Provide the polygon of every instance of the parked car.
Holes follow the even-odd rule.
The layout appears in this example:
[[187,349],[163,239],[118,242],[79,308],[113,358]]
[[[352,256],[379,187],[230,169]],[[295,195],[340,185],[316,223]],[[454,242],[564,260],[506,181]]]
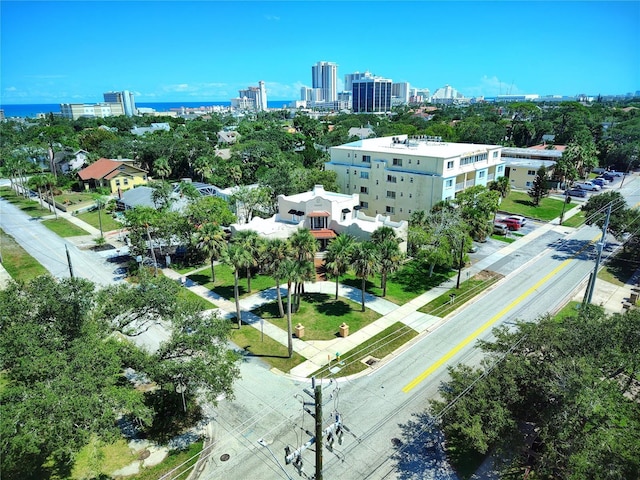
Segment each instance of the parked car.
[[512,215],[508,217],[507,216],[507,220],[513,220],[519,223],[520,227],[524,226],[526,223],[526,218],[522,216],[518,215]]
[[624,175],[624,173],[623,172],[613,171],[609,171],[608,174],[614,177],[623,177]]
[[575,184],[574,184],[573,188],[575,188],[590,191],[598,191],[602,188],[599,186],[595,184],[590,181],[585,181],[583,182],[579,182]]
[[608,181],[611,182],[613,182],[616,178],[615,176],[610,174],[609,172],[605,172],[599,177],[597,178],[603,178]]
[[518,230],[522,227],[520,223],[517,219],[513,218],[505,218],[503,219],[497,220],[497,222],[505,224],[508,228],[510,231]]
[[587,193],[585,190],[577,189],[569,189],[564,192],[566,196],[570,196],[583,198],[587,197]]
[[495,221],[493,225],[493,233],[499,235],[507,235],[509,229],[506,224]]
[[604,188],[609,182],[602,178],[596,178],[591,180],[592,183],[597,185],[601,187],[602,188]]

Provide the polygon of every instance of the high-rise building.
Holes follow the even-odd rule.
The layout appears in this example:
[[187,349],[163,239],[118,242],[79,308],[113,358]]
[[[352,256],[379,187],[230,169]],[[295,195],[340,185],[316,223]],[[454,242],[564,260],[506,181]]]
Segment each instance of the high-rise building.
[[362,73],[360,72],[356,72],[348,74],[345,74],[344,79],[344,91],[348,92],[352,92],[353,81],[363,78],[369,78],[374,76],[369,72],[367,71]]
[[232,107],[244,110],[265,111],[267,110],[267,95],[264,81],[259,81],[259,86],[257,87],[252,86],[239,91],[239,97],[232,100]]
[[410,91],[410,86],[408,82],[403,82],[395,83],[395,81],[392,85],[392,101],[395,104],[405,104],[409,103]]
[[134,95],[126,89],[125,91],[117,92],[114,91],[110,92],[106,92],[103,94],[104,102],[107,103],[116,103],[122,105],[122,109],[126,116],[132,116],[137,115],[137,111],[135,103]]
[[322,99],[316,99],[316,102],[335,102],[337,99],[337,63],[321,61],[312,66],[312,88],[319,88],[322,92]]
[[352,86],[352,109],[354,113],[369,112],[386,112],[391,110],[392,80],[379,77],[365,77],[353,81]]

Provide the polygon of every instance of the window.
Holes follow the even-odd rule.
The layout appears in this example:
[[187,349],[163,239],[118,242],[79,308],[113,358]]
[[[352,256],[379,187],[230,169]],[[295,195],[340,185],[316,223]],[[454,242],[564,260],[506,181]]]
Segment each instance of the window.
[[527,175],[532,175],[530,176],[536,175],[536,171],[534,170],[528,170]]
[[409,198],[412,198],[412,193],[409,193]]
[[411,164],[412,162],[410,158],[408,161],[408,164]]
[[497,171],[500,172],[504,171],[503,170],[503,166],[501,165],[497,167]]
[[362,158],[362,162],[369,163],[371,162],[371,158],[370,155],[363,155]]
[[350,172],[349,169],[346,169],[346,173],[348,176]]
[[347,183],[346,188],[349,189],[350,185],[348,184]]
[[386,194],[387,198],[390,198],[395,199],[396,197],[396,192],[394,191],[387,191]]
[[528,181],[526,183],[526,187],[530,187],[532,186],[532,182]]
[[128,185],[128,183],[129,183],[127,178],[125,178],[124,181],[124,185]]
[[357,172],[354,168],[353,174],[356,175],[357,175]]
[[376,185],[380,184],[379,183],[379,180],[376,180]]
[[421,160],[417,159],[417,165],[420,165],[420,161]]
[[387,175],[387,182],[392,183],[397,183],[397,181],[396,177],[391,175]]
[[363,179],[368,179],[369,177],[369,172],[361,171],[360,174],[360,178]]
[[451,169],[454,168],[454,161],[448,161],[447,164],[447,169]]
[[445,186],[448,187],[452,187],[453,185],[453,179],[448,179],[447,181],[446,179]]
[[480,171],[479,174],[479,178],[484,178],[486,173],[485,171]]
[[386,213],[393,214],[395,213],[395,207],[390,206],[386,206],[386,210],[385,208]]
[[368,187],[364,186],[361,186],[360,189],[360,193],[367,194],[368,194]]
[[361,201],[360,204],[361,207],[365,209],[369,208],[368,207],[368,202],[364,201]]
[[118,179],[115,180],[115,185],[118,186],[120,186],[120,180]]
[[497,158],[498,156],[499,151],[498,153],[498,151],[494,151],[493,154],[493,158]]
[[350,153],[349,154],[348,152],[347,157],[350,158]]
[[392,164],[394,166],[402,166],[402,159],[394,158],[393,157]]
[[413,177],[410,177],[410,183],[413,183]]

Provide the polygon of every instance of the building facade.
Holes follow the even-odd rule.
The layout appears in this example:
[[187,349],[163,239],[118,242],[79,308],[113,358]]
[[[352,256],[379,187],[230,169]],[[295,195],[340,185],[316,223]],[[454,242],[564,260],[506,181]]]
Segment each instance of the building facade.
[[144,185],[148,183],[147,172],[126,162],[102,158],[78,172],[78,176],[83,183],[86,190],[93,188],[104,187],[109,188],[112,194],[116,194],[140,185]]
[[99,103],[97,104],[60,104],[61,117],[76,120],[83,117],[92,118],[103,118],[113,116],[125,115],[123,104],[117,103]]
[[438,201],[454,199],[457,193],[476,185],[484,185],[505,175],[505,166],[501,156],[502,147],[497,145],[466,144],[442,142],[439,138],[421,136],[410,139],[406,134],[397,136],[365,139],[330,148],[330,161],[325,164],[325,170],[336,172],[341,192],[348,194],[359,193],[361,210],[369,215],[388,215],[395,220],[408,220],[412,212],[419,210],[429,211]]
[[125,90],[120,92],[106,92],[103,94],[104,102],[109,103],[114,103],[121,104],[125,115],[130,117],[137,115],[137,111],[135,103],[134,95],[129,91]]
[[315,101],[320,102],[335,102],[337,99],[337,63],[321,61],[312,66],[312,88],[321,90],[322,98],[316,98]]
[[364,77],[359,79],[354,79],[352,83],[352,109],[354,113],[359,113],[386,112],[391,110],[392,84],[392,80],[379,77]]
[[259,87],[251,86],[246,89],[239,91],[239,95],[237,98],[231,99],[232,107],[243,110],[262,111],[267,111],[267,94],[264,80],[259,82]]

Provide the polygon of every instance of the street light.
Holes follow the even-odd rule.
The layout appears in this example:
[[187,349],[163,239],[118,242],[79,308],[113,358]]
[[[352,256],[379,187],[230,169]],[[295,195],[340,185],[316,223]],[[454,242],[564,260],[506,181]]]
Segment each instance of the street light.
[[288,474],[283,465],[279,462],[277,458],[267,443],[264,439],[261,438],[257,440],[259,444],[267,449],[274,459],[274,460],[278,465],[284,473],[289,480],[293,480],[291,476]]

